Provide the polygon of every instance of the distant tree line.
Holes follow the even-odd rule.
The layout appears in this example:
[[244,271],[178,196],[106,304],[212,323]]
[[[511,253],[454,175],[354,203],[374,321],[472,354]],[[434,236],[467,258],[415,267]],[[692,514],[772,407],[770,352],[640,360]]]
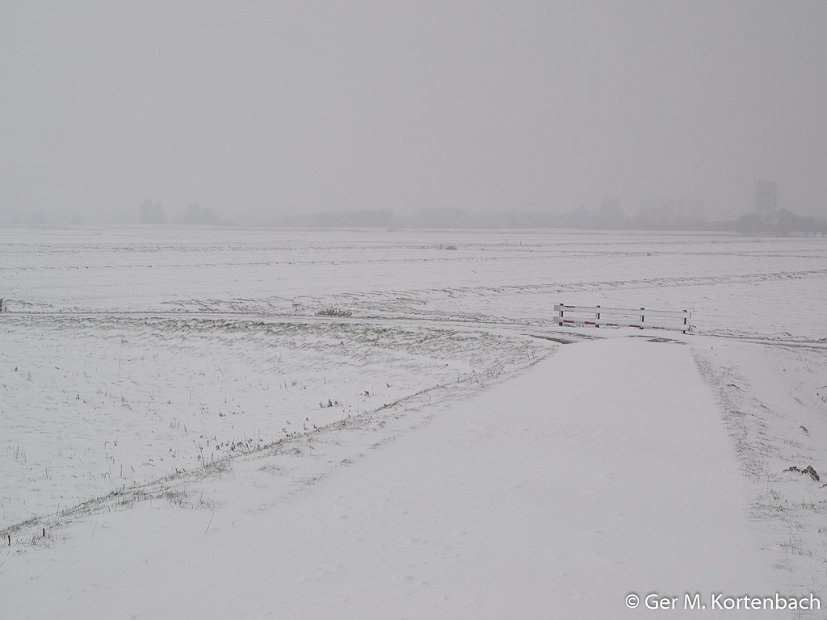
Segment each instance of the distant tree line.
[[751,213],[734,220],[721,220],[711,221],[692,213],[692,209],[674,208],[668,204],[666,208],[644,208],[635,216],[628,216],[618,208],[581,209],[563,214],[510,211],[477,213],[455,208],[421,210],[409,216],[398,216],[387,210],[361,210],[286,216],[270,223],[275,225],[320,228],[351,227],[356,228],[476,228],[489,229],[512,228],[565,228],[599,230],[702,231],[738,232],[749,235],[827,235],[827,221],[813,217],[800,216],[785,210],[777,211],[774,218],[767,220]]
[[[697,213],[703,208],[701,204],[658,200],[641,203],[641,208],[636,216],[627,216],[616,201],[606,201],[597,209],[582,208],[565,213],[527,212],[517,211],[477,212],[451,207],[420,210],[408,216],[395,215],[391,210],[349,210],[279,216],[265,223],[269,225],[316,228],[385,228],[391,230],[399,228],[480,228],[484,229],[525,228],[566,228],[600,230],[725,231],[753,235],[827,235],[827,220],[799,215],[781,208],[770,215],[747,213],[735,220],[708,221]],[[188,225],[227,225],[213,209],[191,204],[177,223]],[[158,225],[168,223],[164,207],[157,201],[147,199],[139,207],[139,223]]]
[[743,234],[758,235],[776,235],[780,236],[799,235],[819,235],[824,236],[827,232],[827,220],[817,218],[810,216],[802,216],[780,208],[770,216],[762,216],[757,213],[748,213],[741,216],[737,221],[737,230]]
[[164,224],[166,220],[164,209],[160,202],[147,199],[143,201],[139,208],[139,222],[143,224]]
[[[202,207],[196,204],[188,206],[182,218],[179,223],[189,225],[223,225],[227,223],[222,221],[214,209]],[[157,201],[146,199],[141,204],[138,211],[138,220],[140,224],[155,225],[161,225],[167,223],[165,210],[161,203]]]

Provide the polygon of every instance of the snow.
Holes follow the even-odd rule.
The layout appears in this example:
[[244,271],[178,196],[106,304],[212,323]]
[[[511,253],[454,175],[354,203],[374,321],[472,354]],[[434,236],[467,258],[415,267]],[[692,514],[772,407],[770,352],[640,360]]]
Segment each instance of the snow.
[[[634,617],[656,612],[625,609],[628,592],[682,597],[685,592],[771,595],[826,595],[827,505],[823,483],[787,468],[811,466],[823,474],[823,439],[827,434],[827,325],[820,310],[827,299],[827,247],[822,239],[749,239],[708,235],[594,234],[505,231],[430,232],[213,230],[180,228],[38,230],[0,229],[0,293],[9,303],[0,329],[0,530],[13,544],[0,548],[2,618],[515,617]],[[559,303],[692,311],[698,335],[619,329],[557,328],[550,308]],[[333,307],[351,316],[318,316]]]
[[[715,390],[720,409],[746,478],[752,485],[752,517],[765,524],[778,556],[774,561],[779,589],[800,587],[822,592],[827,579],[827,500],[823,441],[827,433],[827,349],[817,346],[794,344],[763,346],[716,339],[695,345],[697,359],[702,373]],[[814,466],[821,479],[817,482],[806,475],[784,471],[791,467],[803,468]]]
[[293,231],[258,229],[194,229],[170,228],[4,230],[0,252],[5,296],[12,310],[28,308],[58,312],[218,312],[309,316],[324,308],[344,306],[358,317],[520,322],[535,325],[546,324],[553,303],[692,310],[703,319],[706,332],[823,338],[827,323],[818,303],[827,298],[827,267],[824,238],[752,239],[715,235],[601,233],[574,233],[539,231]]
[[[632,338],[572,344],[519,377],[452,407],[425,408],[419,415],[433,417],[428,424],[287,499],[269,490],[267,472],[241,465],[231,487],[206,485],[223,505],[207,528],[209,514],[197,511],[169,520],[168,510],[143,510],[106,516],[107,527],[57,546],[54,557],[33,559],[27,575],[10,572],[4,580],[22,606],[11,611],[25,617],[116,617],[126,611],[133,617],[457,617],[606,617],[621,614],[628,591],[664,593],[770,591],[769,565],[747,520],[747,492],[711,394],[697,373],[688,347]],[[36,596],[43,583],[50,583],[54,597]],[[652,381],[670,385],[672,390],[651,390]],[[278,509],[261,510],[261,503],[275,501]],[[583,374],[600,378],[600,391]]]
[[186,470],[239,451],[246,451],[377,408],[440,384],[463,382],[477,375],[496,375],[522,367],[549,347],[535,339],[518,340],[494,334],[405,325],[392,330],[378,325],[168,318],[37,316],[19,317],[10,312],[2,317],[9,331],[1,336],[0,363],[4,369],[3,431],[0,441],[0,527],[122,488]]

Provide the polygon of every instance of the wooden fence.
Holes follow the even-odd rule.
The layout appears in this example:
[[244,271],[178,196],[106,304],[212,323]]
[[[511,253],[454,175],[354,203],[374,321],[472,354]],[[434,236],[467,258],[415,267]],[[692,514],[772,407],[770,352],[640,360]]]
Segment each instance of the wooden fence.
[[686,310],[679,311],[649,310],[642,308],[636,309],[606,308],[599,306],[577,306],[561,304],[554,305],[555,318],[559,326],[628,327],[643,329],[652,329],[680,331],[684,333],[691,333],[693,328],[690,322],[691,313]]

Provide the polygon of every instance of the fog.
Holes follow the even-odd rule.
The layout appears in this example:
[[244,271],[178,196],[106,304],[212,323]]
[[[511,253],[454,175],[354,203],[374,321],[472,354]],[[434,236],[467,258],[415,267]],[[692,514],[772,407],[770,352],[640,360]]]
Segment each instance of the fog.
[[596,205],[606,196],[616,196],[629,212],[654,199],[695,204],[707,218],[734,217],[752,208],[752,181],[769,178],[778,184],[779,206],[806,215],[824,216],[827,208],[827,2],[661,2],[380,2],[29,2],[0,0],[0,222],[135,222],[145,200],[161,205],[170,221],[209,208],[228,222],[266,222],[287,214],[365,210],[461,209],[468,212],[516,211],[558,213]]

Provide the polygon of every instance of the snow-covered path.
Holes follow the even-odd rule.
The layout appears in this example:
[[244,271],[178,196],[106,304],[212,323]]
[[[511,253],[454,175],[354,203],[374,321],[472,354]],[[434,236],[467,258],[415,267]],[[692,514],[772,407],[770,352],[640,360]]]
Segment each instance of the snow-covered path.
[[572,618],[655,617],[661,614],[643,609],[628,611],[623,600],[631,592],[679,596],[678,609],[665,617],[699,615],[682,611],[684,592],[700,592],[705,603],[712,592],[772,594],[770,560],[748,518],[747,490],[712,396],[698,374],[688,345],[629,337],[571,344],[520,376],[464,402],[437,406],[418,415],[433,415],[427,423],[278,504],[267,506],[265,478],[231,478],[223,488],[235,490],[217,510],[205,535],[207,512],[143,506],[110,515],[104,527],[73,526],[68,541],[16,557],[0,555],[0,597],[4,618]]

